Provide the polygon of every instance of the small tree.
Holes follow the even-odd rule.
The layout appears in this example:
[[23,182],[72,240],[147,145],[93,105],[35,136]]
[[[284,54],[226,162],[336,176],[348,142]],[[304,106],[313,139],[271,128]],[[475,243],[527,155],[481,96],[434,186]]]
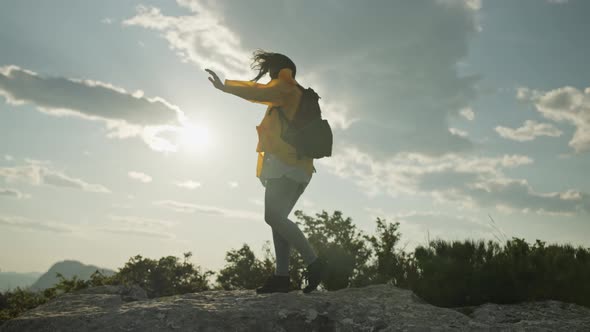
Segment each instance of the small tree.
[[417,277],[417,271],[414,267],[413,258],[404,251],[396,248],[401,238],[401,234],[399,231],[400,222],[388,223],[385,219],[377,218],[376,222],[377,227],[376,235],[370,236],[365,236],[365,238],[371,246],[376,259],[366,268],[366,274],[358,277],[355,281],[355,286],[361,286],[369,284],[391,283],[399,287],[407,288]]
[[303,231],[307,236],[311,244],[318,253],[327,258],[330,267],[323,285],[329,290],[333,290],[348,287],[351,281],[358,277],[366,273],[368,259],[371,255],[371,251],[364,240],[362,232],[357,229],[350,217],[344,218],[339,210],[330,215],[325,210],[315,215],[315,217],[306,215],[299,210],[294,213],[298,220],[296,224],[303,226]]
[[264,260],[257,259],[254,253],[247,244],[243,244],[242,248],[235,250],[230,250],[226,255],[225,259],[227,263],[224,268],[218,272],[217,283],[219,287],[226,290],[241,289],[253,289],[260,286],[268,276],[274,272],[274,262],[269,256],[268,252]]

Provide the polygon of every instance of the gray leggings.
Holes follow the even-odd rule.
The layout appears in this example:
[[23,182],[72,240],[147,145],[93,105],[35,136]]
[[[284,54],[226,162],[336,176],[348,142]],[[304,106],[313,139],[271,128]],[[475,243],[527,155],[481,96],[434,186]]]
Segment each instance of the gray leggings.
[[313,249],[304,235],[295,223],[287,218],[298,199],[305,189],[308,184],[300,183],[283,176],[280,178],[267,179],[265,187],[265,221],[272,227],[273,240],[275,249],[276,263],[275,275],[280,275],[284,276],[289,275],[289,259],[291,245],[302,255],[304,262],[308,265],[314,261],[317,257]]

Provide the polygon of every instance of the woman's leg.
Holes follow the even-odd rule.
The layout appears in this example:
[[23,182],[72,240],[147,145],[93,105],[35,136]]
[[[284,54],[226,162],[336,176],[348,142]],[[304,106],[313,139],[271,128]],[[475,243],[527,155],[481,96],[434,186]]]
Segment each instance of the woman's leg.
[[313,249],[304,235],[295,223],[288,219],[288,216],[300,196],[305,189],[305,185],[284,177],[276,179],[268,179],[266,183],[265,200],[265,221],[272,227],[277,265],[275,274],[280,275],[288,275],[289,252],[292,245],[301,254],[304,261],[308,265],[312,263],[317,257]]
[[289,276],[289,263],[290,251],[291,247],[288,241],[285,239],[273,228],[272,230],[274,247],[275,249],[276,264],[275,275],[282,276]]

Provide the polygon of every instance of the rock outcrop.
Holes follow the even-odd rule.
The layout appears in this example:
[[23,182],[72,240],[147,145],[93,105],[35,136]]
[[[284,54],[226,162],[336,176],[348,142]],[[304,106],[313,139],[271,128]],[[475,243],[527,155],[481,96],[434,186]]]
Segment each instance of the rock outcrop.
[[488,304],[460,311],[432,306],[419,298],[409,291],[386,285],[375,285],[362,288],[352,288],[329,292],[318,292],[304,294],[300,291],[286,294],[280,293],[257,295],[253,290],[231,291],[209,291],[147,300],[144,292],[138,288],[106,286],[60,296],[46,304],[32,310],[0,327],[1,332],[16,331],[444,331],[449,330],[590,331],[590,309],[572,304],[550,301],[505,305]]

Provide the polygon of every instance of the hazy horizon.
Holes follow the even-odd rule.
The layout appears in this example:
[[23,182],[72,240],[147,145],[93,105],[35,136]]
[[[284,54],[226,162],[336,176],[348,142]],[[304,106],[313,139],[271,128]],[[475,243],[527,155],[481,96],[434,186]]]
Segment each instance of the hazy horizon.
[[72,260],[114,270],[136,254],[151,258],[193,252],[192,263],[217,272],[224,264],[225,253],[246,243],[259,255],[264,241],[272,241],[271,229],[263,220],[264,189],[255,175],[257,126],[266,108],[213,89],[204,68],[214,69],[222,78],[248,80],[256,75],[249,67],[252,52],[259,48],[288,55],[297,65],[297,81],[319,92],[324,117],[329,120],[335,133],[333,157],[315,161],[317,171],[295,208],[310,213],[339,210],[366,233],[373,234],[376,217],[401,223],[402,243],[409,248],[426,243],[426,238],[493,239],[500,233],[492,227],[488,214],[507,236],[590,247],[590,84],[589,1],[576,0],[479,1],[475,0],[384,1],[369,4],[353,1],[202,1],[198,0],[77,2],[71,0],[0,2],[0,270],[8,272],[44,272],[57,261]]

